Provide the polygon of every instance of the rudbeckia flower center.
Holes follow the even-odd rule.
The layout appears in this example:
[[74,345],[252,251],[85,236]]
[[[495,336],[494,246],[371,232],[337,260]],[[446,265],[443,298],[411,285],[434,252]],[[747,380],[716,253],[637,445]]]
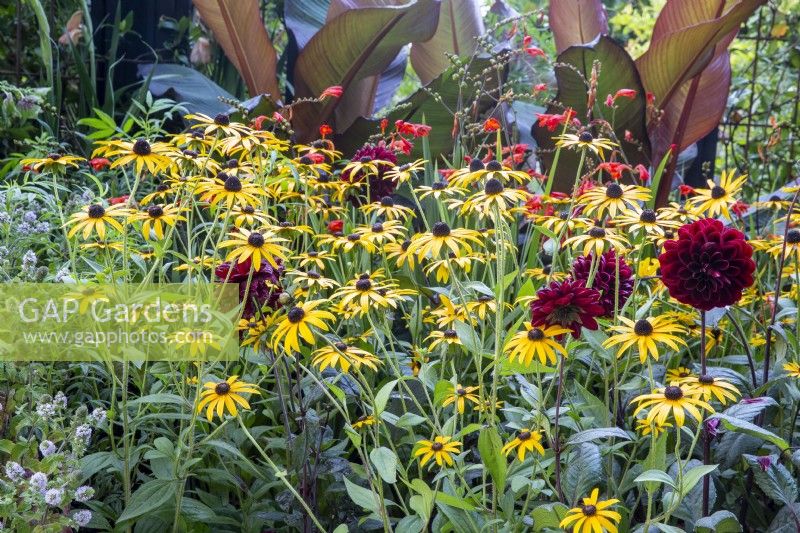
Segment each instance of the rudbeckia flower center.
[[389,196],[385,196],[381,198],[380,202],[381,206],[386,207],[393,207],[395,204],[393,199]]
[[224,187],[226,191],[235,193],[242,191],[242,184],[238,177],[232,176],[227,176],[224,181]]
[[502,170],[502,166],[501,163],[495,160],[493,160],[486,164],[486,170],[491,171],[498,171]]
[[165,183],[160,183],[156,188],[157,191],[160,192],[165,192],[169,191],[170,187]]
[[491,178],[486,182],[484,192],[488,195],[496,195],[502,193],[504,189],[502,182],[496,178]]
[[96,204],[92,204],[88,209],[88,216],[94,219],[98,219],[102,218],[105,214],[105,210],[102,205]]
[[646,209],[642,211],[640,217],[640,221],[646,223],[656,223],[656,213],[650,209]]
[[456,390],[456,394],[459,396],[463,396],[467,394],[467,390],[462,387],[457,389]]
[[624,192],[622,188],[618,183],[612,183],[607,186],[606,191],[606,197],[613,199],[617,199],[622,197]]
[[56,161],[60,159],[61,157],[61,155],[57,153],[51,153],[46,157],[54,161]]
[[597,511],[596,506],[592,505],[583,505],[581,509],[583,514],[586,516],[593,516],[595,515]]
[[355,233],[347,235],[347,238],[349,241],[354,242],[358,241],[360,238],[360,234],[356,233]]
[[265,240],[262,234],[257,232],[252,232],[249,236],[247,240],[248,244],[254,247],[259,248],[265,244]]
[[132,151],[136,154],[140,156],[146,156],[150,155],[151,151],[151,147],[148,141],[144,139],[139,139],[133,144]]
[[318,257],[319,253],[316,251],[309,251],[308,254],[308,256],[313,258]]
[[254,207],[250,205],[246,205],[246,206],[242,208],[242,212],[249,215],[255,213],[255,211]]
[[592,228],[591,228],[589,232],[589,236],[594,239],[598,239],[603,238],[607,235],[604,229],[596,226]]
[[305,317],[305,312],[302,308],[294,306],[296,307],[291,308],[287,314],[288,320],[292,323],[298,323]]
[[290,228],[294,227],[294,224],[292,222],[286,221],[282,221],[284,222],[280,222],[279,225],[282,228]]
[[164,212],[162,207],[158,205],[153,205],[148,208],[148,215],[152,218],[158,218],[162,216],[163,216]]
[[532,435],[530,431],[523,431],[519,433],[518,432],[517,438],[521,441],[525,441],[531,438]]
[[559,213],[559,218],[562,220],[568,220],[570,215],[569,211],[565,210]]
[[435,442],[431,445],[431,449],[435,452],[438,452],[442,450],[443,448],[443,444],[439,442]]
[[359,161],[360,163],[365,164],[370,162],[373,160],[368,156],[364,156],[359,159]]
[[476,172],[484,169],[486,167],[480,159],[475,158],[470,161],[469,168],[470,172]]
[[635,323],[634,328],[634,333],[638,336],[650,336],[653,332],[653,327],[649,321],[645,319],[640,319]]
[[478,297],[478,302],[483,303],[489,302],[490,301],[494,299],[490,296],[484,295]]
[[671,385],[673,386],[667,386],[664,391],[664,395],[666,399],[672,401],[676,401],[680,400],[683,396],[683,392],[681,388],[677,386]]
[[407,251],[409,246],[410,246],[411,242],[409,239],[407,239],[401,244],[401,248],[404,252]]
[[457,333],[456,331],[452,329],[448,329],[443,332],[444,337],[449,339],[453,339],[457,338]]
[[299,163],[303,165],[309,165],[313,164],[313,160],[309,157],[307,156],[303,156],[299,159]]
[[449,227],[446,223],[442,222],[438,222],[433,225],[432,230],[433,237],[437,237],[441,238],[446,237],[450,235],[451,231]]
[[347,344],[343,342],[336,342],[334,345],[334,347],[338,350],[343,352],[347,350]]
[[431,189],[437,191],[443,190],[445,189],[447,184],[445,182],[441,181],[437,181],[432,184]]
[[230,384],[225,381],[218,383],[215,387],[215,393],[218,395],[223,395],[227,394],[230,390]]
[[787,244],[796,244],[800,243],[800,230],[794,229],[788,231],[785,239]]
[[594,138],[591,132],[587,131],[582,131],[579,136],[579,141],[583,143],[588,143],[593,142]]
[[718,199],[722,198],[727,194],[726,190],[722,187],[717,185],[718,186],[714,186],[711,190],[711,198],[714,199]]
[[190,158],[194,158],[198,156],[198,155],[197,151],[189,149],[186,149],[182,151],[183,155]]
[[528,339],[532,341],[538,341],[543,340],[545,336],[541,329],[536,328],[532,328],[534,329],[529,330],[527,336]]
[[214,123],[221,126],[228,126],[230,123],[230,119],[229,115],[222,113],[218,114],[214,117]]
[[307,272],[307,276],[312,279],[318,279],[320,278],[320,274],[317,272],[313,270]]
[[355,286],[357,290],[364,292],[368,291],[372,288],[372,284],[370,280],[371,279],[360,279],[356,282]]
[[384,228],[382,223],[375,223],[377,224],[373,224],[371,230],[375,233],[380,233],[384,231]]
[[708,375],[700,375],[698,379],[699,383],[703,384],[704,385],[710,385],[714,383],[714,379],[712,376]]

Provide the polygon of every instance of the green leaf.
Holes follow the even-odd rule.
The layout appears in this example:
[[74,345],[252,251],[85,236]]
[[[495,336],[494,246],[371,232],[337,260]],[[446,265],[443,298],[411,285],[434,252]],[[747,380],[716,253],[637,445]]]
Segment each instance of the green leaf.
[[701,480],[703,476],[710,474],[713,471],[717,469],[717,465],[701,465],[691,469],[682,476],[680,491],[681,496],[686,496],[697,483]]
[[150,512],[160,508],[168,502],[174,500],[177,483],[175,480],[165,480],[158,479],[148,481],[139,487],[131,496],[130,502],[121,515],[117,519],[118,522],[123,522],[140,517]]
[[435,504],[433,491],[428,486],[424,480],[418,478],[413,480],[409,486],[418,494],[410,498],[410,507],[420,515],[427,524]]
[[426,85],[451,66],[448,55],[455,55],[463,57],[470,57],[477,49],[477,37],[481,36],[485,31],[479,3],[475,0],[442,0],[437,30],[431,39],[421,42],[416,42],[412,45],[410,57],[412,65],[422,84]]
[[374,513],[379,514],[380,512],[380,497],[373,490],[365,488],[353,483],[345,477],[344,482],[346,490],[352,501],[361,507]]
[[484,465],[494,481],[494,491],[499,495],[504,493],[507,474],[507,463],[505,455],[502,452],[503,442],[495,427],[490,427],[480,433],[478,439],[478,450]]
[[179,395],[166,393],[158,393],[140,397],[127,402],[128,407],[135,407],[144,404],[144,405],[155,404],[168,404],[178,406],[188,406],[189,402]]
[[776,502],[790,505],[796,502],[798,497],[798,489],[796,480],[784,465],[777,461],[780,459],[774,455],[768,456],[771,462],[771,464],[765,468],[758,463],[758,457],[753,455],[747,454],[743,456],[750,466],[752,473],[757,484],[764,492],[768,496]]
[[671,526],[663,523],[657,522],[650,524],[659,529],[663,533],[685,533],[685,531],[679,527]]
[[[546,113],[562,113],[565,107],[571,107],[576,113],[576,118],[585,124],[589,122],[586,115],[590,113],[592,119],[604,119],[613,125],[614,131],[627,160],[630,165],[649,164],[650,143],[645,121],[646,115],[646,92],[634,62],[625,49],[607,36],[602,36],[586,45],[570,47],[558,56],[555,71],[559,91],[554,99],[560,106],[550,105]],[[580,155],[576,150],[561,150],[552,190],[570,192],[574,183]],[[533,133],[540,148],[540,153],[546,168],[553,166],[555,143],[553,137],[561,133],[560,128],[556,131],[550,131],[536,123]],[[594,61],[600,62],[601,68],[597,80],[596,97],[592,110],[587,109],[587,80],[591,80]],[[613,111],[604,105],[606,95],[614,95],[619,89],[631,89],[637,91],[634,98],[617,98]],[[591,168],[588,161],[584,163],[583,173]],[[630,132],[633,142],[626,141],[626,131]]]
[[372,450],[369,455],[371,461],[381,478],[386,482],[392,484],[397,482],[397,457],[393,451],[385,447],[380,447]]
[[435,406],[440,406],[447,397],[453,394],[454,389],[454,385],[450,382],[446,380],[439,380],[436,384],[434,388],[434,392],[433,401]]
[[383,385],[378,391],[375,396],[375,416],[379,416],[384,409],[385,409],[391,394],[394,388],[397,384],[399,380],[392,380]]
[[476,509],[475,505],[467,500],[467,499],[455,496],[440,491],[435,493],[435,501],[438,503],[448,505],[448,506],[467,511],[472,511]]
[[603,478],[600,449],[597,445],[590,443],[583,443],[575,446],[564,471],[563,485],[565,494],[569,502],[573,503],[586,496],[595,487],[603,482]]
[[760,438],[777,446],[782,451],[788,449],[789,445],[787,441],[771,432],[751,423],[722,413],[719,413],[712,416],[711,418],[719,419],[723,428],[727,430],[746,434]]
[[635,478],[634,482],[638,483],[647,482],[664,483],[676,489],[676,482],[665,472],[658,470],[647,470]]
[[767,529],[771,533],[797,533],[797,524],[800,519],[800,503],[794,503],[790,505],[787,505],[780,509]]
[[551,529],[560,529],[559,525],[561,521],[566,515],[569,508],[565,505],[561,503],[548,503],[535,508],[531,514],[533,521],[533,527],[536,532],[542,531],[546,528]]
[[732,512],[725,510],[720,510],[706,517],[700,518],[695,524],[695,533],[739,533],[743,530],[741,525],[736,517]]
[[295,97],[316,97],[329,86],[341,86],[345,92],[341,98],[329,98],[323,103],[307,103],[294,108],[293,125],[303,141],[316,137],[319,124],[334,122],[336,131],[341,132],[350,127],[359,116],[367,116],[372,114],[377,76],[386,70],[407,43],[429,40],[434,34],[438,24],[440,0],[417,0],[398,6],[377,6],[346,10],[329,20],[309,41],[298,57],[294,71]]
[[600,428],[585,430],[575,434],[567,440],[567,445],[574,445],[606,438],[617,438],[629,441],[631,439],[627,432],[617,427],[609,427],[607,428]]
[[560,53],[572,46],[585,44],[591,42],[599,35],[608,33],[608,21],[604,6],[601,0],[551,0],[549,7],[549,24],[556,43],[557,52]]

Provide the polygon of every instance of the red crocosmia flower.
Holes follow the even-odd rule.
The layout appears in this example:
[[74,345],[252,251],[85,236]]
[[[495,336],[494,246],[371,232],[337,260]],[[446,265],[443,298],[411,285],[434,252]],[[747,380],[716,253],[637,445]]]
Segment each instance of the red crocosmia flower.
[[499,121],[493,117],[486,120],[483,125],[483,132],[491,132],[499,130],[501,126]]
[[730,210],[736,215],[740,217],[751,207],[746,203],[738,199],[735,203],[730,206]]
[[[593,288],[601,292],[600,303],[604,309],[603,317],[614,317],[615,305],[621,308],[632,294],[634,281],[632,270],[624,258],[617,256],[614,250],[609,250],[600,256],[596,266]],[[579,256],[573,263],[572,267],[574,279],[588,281],[594,258],[593,254],[589,256]],[[614,300],[618,291],[618,301]]]
[[21,170],[27,172],[32,170],[32,166],[30,165],[23,165]]
[[340,98],[343,93],[343,88],[340,86],[332,86],[325,89],[321,94],[320,99],[327,97]]
[[714,219],[701,219],[679,228],[677,240],[669,240],[664,243],[664,251],[658,258],[661,271],[661,279],[672,297],[680,302],[704,311],[734,304],[742,297],[742,291],[753,284],[753,273],[756,265],[752,259],[753,249],[747,242],[743,233],[735,229],[725,227],[721,221]]
[[579,338],[581,326],[594,331],[599,327],[595,318],[604,314],[604,308],[600,301],[600,293],[595,289],[585,287],[583,280],[575,280],[568,278],[562,282],[554,281],[537,292],[537,298],[530,305],[533,326],[562,326],[571,330],[573,337]]
[[580,122],[575,117],[575,112],[569,107],[563,114],[537,114],[538,123],[539,127],[545,127],[549,131],[555,131],[558,126],[570,123],[576,126],[580,126]]
[[268,120],[268,117],[264,115],[260,115],[251,120],[253,128],[257,130],[261,130],[263,125],[264,121]]
[[639,176],[639,180],[643,183],[648,182],[650,178],[650,174],[647,168],[642,164],[638,164],[634,170],[638,172]]
[[329,231],[332,233],[341,232],[343,229],[344,222],[340,219],[335,219],[330,221],[329,221],[327,226]]
[[532,37],[529,35],[525,35],[523,38],[523,47],[525,47],[529,46],[532,42]]
[[409,135],[413,135],[415,130],[414,124],[406,122],[402,120],[397,120],[395,123],[395,128],[398,133],[403,134]]
[[625,130],[624,135],[624,140],[627,142],[634,142],[634,140],[632,132],[629,131],[631,130]]
[[651,92],[647,92],[646,95],[646,100],[648,105],[653,105],[655,102],[655,95]]
[[694,188],[690,186],[685,184],[681,184],[678,188],[680,195],[680,196],[684,196],[688,197],[688,196],[696,194],[696,192]]
[[631,99],[631,100],[635,98],[637,94],[637,91],[632,89],[619,89],[615,94],[613,98],[616,102],[616,99],[621,97]]
[[311,152],[306,154],[306,158],[307,157],[311,160],[313,164],[317,164],[324,163],[326,159],[325,155],[321,153],[317,152]]
[[111,163],[107,158],[94,158],[89,161],[89,164],[95,171],[99,171],[107,167]]
[[584,178],[579,185],[576,191],[576,197],[578,197],[590,190],[596,187],[598,185],[594,181],[588,178]]
[[432,127],[427,125],[421,124],[415,124],[414,134],[413,132],[414,137],[427,137],[431,131]]
[[609,94],[606,98],[605,100],[605,104],[607,107],[611,107],[614,105],[614,101],[613,97]]
[[538,194],[534,194],[527,199],[525,205],[526,211],[530,214],[535,214],[539,213],[543,206],[542,200],[542,196]]
[[438,172],[442,178],[446,181],[448,181],[450,177],[455,171],[457,169],[439,169]]
[[547,84],[543,83],[539,83],[541,84],[536,84],[533,89],[534,89],[534,93],[542,92],[547,90]]
[[332,134],[333,130],[330,126],[326,124],[322,124],[319,128],[319,132],[322,137],[324,138],[328,135]]
[[121,195],[123,196],[113,197],[109,198],[108,201],[109,205],[116,205],[126,203],[129,199],[129,195]]
[[387,118],[383,118],[382,120],[381,118],[380,125],[381,133],[384,134],[389,122]]
[[272,117],[274,121],[279,123],[284,121],[285,120],[283,116],[279,112],[275,111],[277,112],[273,112],[273,117]]
[[525,52],[532,57],[545,57],[545,52],[541,49],[535,46],[525,47]]
[[409,141],[402,137],[398,137],[398,138],[392,141],[389,146],[393,151],[397,152],[401,152],[406,155],[410,155],[412,150],[413,146]]
[[629,166],[625,164],[618,162],[604,162],[598,165],[598,169],[605,172],[609,174],[612,179],[616,181],[620,179],[623,171],[629,171],[631,170]]

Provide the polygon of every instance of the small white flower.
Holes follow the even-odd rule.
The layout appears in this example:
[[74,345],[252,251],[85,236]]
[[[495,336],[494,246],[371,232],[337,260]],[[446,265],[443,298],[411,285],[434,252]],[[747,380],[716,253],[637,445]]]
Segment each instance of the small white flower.
[[56,452],[56,446],[52,441],[48,440],[43,440],[39,446],[39,450],[44,457],[49,456]]
[[8,478],[13,482],[18,482],[24,478],[25,474],[25,469],[19,464],[10,460],[5,467],[5,472]]
[[44,492],[46,488],[48,480],[47,475],[41,472],[35,472],[30,478],[29,482],[31,487],[35,489],[39,492]]
[[44,496],[45,502],[49,505],[54,506],[58,506],[63,502],[64,493],[63,489],[57,488],[53,488],[46,491]]
[[82,509],[84,510],[79,510],[75,512],[72,516],[73,519],[79,527],[83,527],[87,525],[90,521],[92,517],[92,512],[89,510]]

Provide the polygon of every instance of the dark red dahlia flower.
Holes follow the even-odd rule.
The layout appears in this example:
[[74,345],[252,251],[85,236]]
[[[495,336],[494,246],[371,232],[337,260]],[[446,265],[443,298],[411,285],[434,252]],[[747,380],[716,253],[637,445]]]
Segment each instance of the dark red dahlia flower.
[[[239,283],[239,298],[241,303],[247,293],[247,298],[242,317],[251,318],[256,315],[256,311],[266,306],[277,310],[279,296],[282,291],[280,279],[285,269],[278,258],[278,269],[273,268],[267,261],[263,261],[259,269],[250,276],[251,260],[247,258],[245,262],[231,264],[227,262],[221,264],[214,270],[219,282]],[[250,287],[248,292],[248,277],[250,281]]]
[[664,242],[664,252],[659,256],[661,279],[672,297],[683,303],[704,311],[733,304],[741,298],[743,289],[752,285],[755,266],[752,256],[753,250],[741,232],[735,229],[725,227],[718,219],[702,219],[680,227],[676,240]]
[[[383,177],[386,171],[390,169],[390,165],[384,164],[377,164],[378,171],[377,175],[369,175],[369,183],[370,201],[374,202],[379,200],[385,196],[391,196],[396,187],[394,182]],[[356,151],[351,160],[355,161],[363,159],[372,161],[377,160],[387,161],[396,165],[397,157],[382,141],[376,145],[374,144],[366,144]],[[346,172],[341,175],[341,180],[352,183],[363,181],[364,177],[361,172],[356,173],[352,176],[350,172]]]
[[[618,280],[617,276],[617,256],[613,250],[609,250],[600,256],[592,287],[601,293],[600,302],[604,309],[602,317],[612,317],[615,309],[615,291],[619,294],[618,304],[620,308],[624,305],[632,293],[633,289],[633,274],[632,270],[623,257],[619,257]],[[572,266],[574,279],[587,282],[589,277],[594,254],[587,256],[580,256],[574,261]]]
[[603,314],[604,308],[600,301],[600,294],[597,290],[584,287],[584,281],[569,278],[561,282],[554,281],[537,292],[537,299],[530,304],[533,326],[551,326],[558,325],[571,329],[573,337],[577,338],[580,334],[581,326],[594,331],[599,327],[595,319]]

